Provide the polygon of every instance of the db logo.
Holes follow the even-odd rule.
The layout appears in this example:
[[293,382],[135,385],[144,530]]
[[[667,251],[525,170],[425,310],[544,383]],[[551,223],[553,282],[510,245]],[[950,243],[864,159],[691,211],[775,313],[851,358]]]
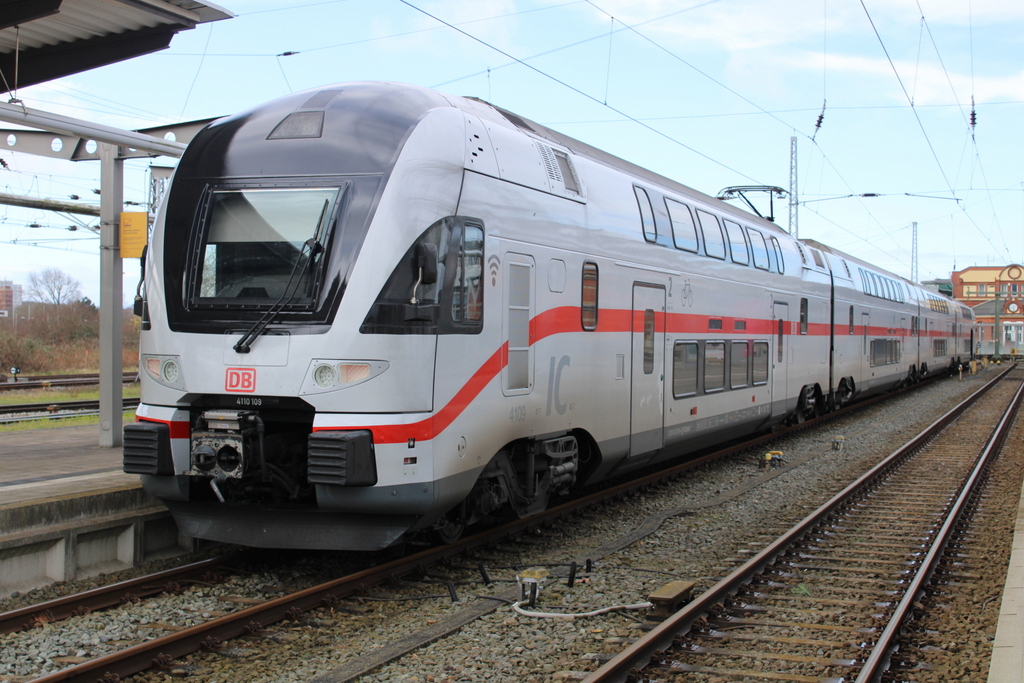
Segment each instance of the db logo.
[[228,368],[226,372],[225,381],[225,391],[229,392],[244,393],[251,393],[255,392],[256,382],[256,370],[253,368]]

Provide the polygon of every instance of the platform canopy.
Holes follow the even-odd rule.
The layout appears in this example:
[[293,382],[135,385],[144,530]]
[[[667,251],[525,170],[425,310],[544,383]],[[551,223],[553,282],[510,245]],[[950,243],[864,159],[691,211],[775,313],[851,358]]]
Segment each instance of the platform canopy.
[[201,23],[231,18],[233,14],[211,3],[197,0],[0,0],[0,93],[11,92],[29,86],[167,48],[177,32],[194,28]]

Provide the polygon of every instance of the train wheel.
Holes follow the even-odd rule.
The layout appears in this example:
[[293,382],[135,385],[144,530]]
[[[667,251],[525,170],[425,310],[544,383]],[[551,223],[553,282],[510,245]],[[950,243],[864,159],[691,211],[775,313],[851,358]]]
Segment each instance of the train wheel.
[[466,504],[464,500],[463,502],[447,512],[435,525],[431,530],[432,535],[435,541],[441,544],[448,544],[456,542],[461,538],[465,531],[467,526],[466,521]]
[[815,387],[811,384],[803,387],[798,403],[794,421],[798,424],[814,418],[818,416],[818,404]]
[[852,396],[853,390],[851,381],[847,378],[842,378],[836,391],[836,408],[840,408],[848,402]]

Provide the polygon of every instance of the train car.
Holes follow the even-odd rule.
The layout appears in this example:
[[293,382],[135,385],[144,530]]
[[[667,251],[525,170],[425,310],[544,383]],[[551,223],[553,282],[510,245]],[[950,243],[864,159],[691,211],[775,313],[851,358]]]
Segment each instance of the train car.
[[804,247],[801,251],[805,268],[810,268],[806,254],[810,253],[815,265],[831,272],[833,293],[833,384],[835,388],[834,405],[841,405],[856,396],[864,397],[916,381],[934,371],[948,371],[971,357],[974,334],[974,315],[969,307],[926,290],[922,287],[813,240],[803,240]]
[[[571,489],[728,439],[819,414],[853,398],[913,380],[961,347],[936,345],[965,329],[966,313],[944,298],[945,314],[912,284],[816,243],[796,241],[772,223],[487,103],[392,83],[351,83],[290,95],[210,124],[191,141],[176,170],[147,255],[141,340],[142,399],[135,424],[125,426],[124,471],[140,474],[145,489],[167,503],[183,535],[255,546],[369,550],[387,547],[424,530],[449,541],[486,515],[532,515]],[[934,345],[920,344],[914,316]]]

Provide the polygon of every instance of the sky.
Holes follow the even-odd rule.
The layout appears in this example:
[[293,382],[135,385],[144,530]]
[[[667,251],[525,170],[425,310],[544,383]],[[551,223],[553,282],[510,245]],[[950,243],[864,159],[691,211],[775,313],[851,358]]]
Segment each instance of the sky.
[[[912,275],[913,222],[918,224],[918,280],[948,278],[954,268],[1024,262],[1024,4],[991,0],[569,0],[221,0],[216,4],[237,16],[179,33],[167,50],[17,91],[26,106],[121,128],[134,129],[232,114],[292,92],[348,81],[393,81],[423,85],[451,94],[478,97],[706,193],[737,185],[791,186],[791,138],[796,138],[798,236],[814,239],[908,278]],[[99,237],[62,214],[0,206],[0,278],[27,286],[29,273],[57,267],[79,280],[84,297],[99,301]],[[98,202],[99,162],[65,162],[12,152],[0,146],[0,192],[65,201],[72,194]],[[173,166],[175,158],[161,157],[126,163],[125,201],[146,203],[150,165]],[[125,304],[133,298],[138,277],[138,260],[125,259]],[[789,231],[789,198],[775,198],[776,223]],[[767,194],[750,195],[761,212],[768,213]]]

